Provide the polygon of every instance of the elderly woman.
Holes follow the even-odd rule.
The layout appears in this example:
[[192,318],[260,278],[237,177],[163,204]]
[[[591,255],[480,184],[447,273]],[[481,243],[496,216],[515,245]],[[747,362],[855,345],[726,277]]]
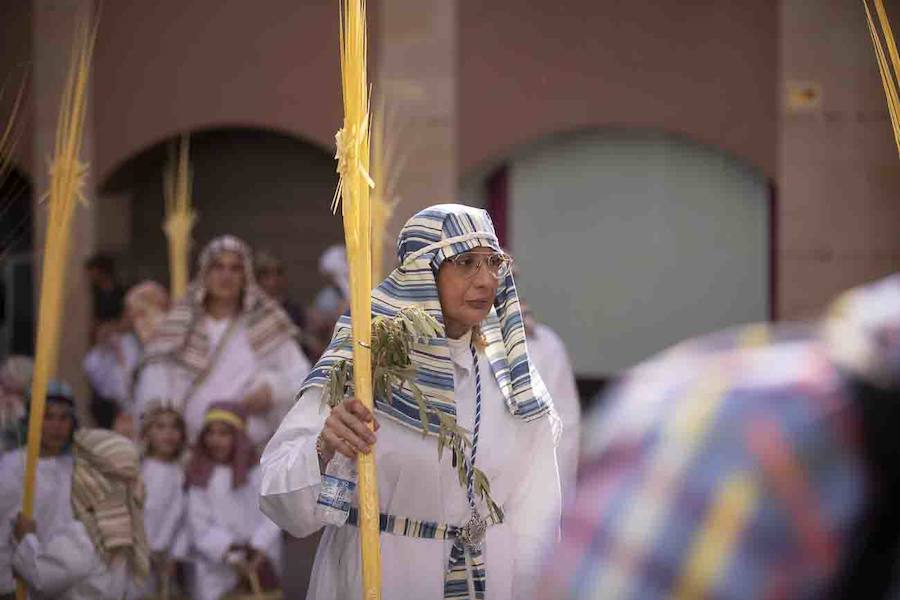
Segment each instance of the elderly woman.
[[[338,453],[354,458],[357,452],[375,452],[382,517],[382,582],[384,598],[522,598],[531,586],[534,562],[544,546],[555,541],[558,525],[560,490],[555,454],[558,421],[544,386],[530,364],[515,285],[509,271],[510,258],[501,251],[487,212],[459,205],[437,205],[416,214],[401,231],[398,250],[400,265],[372,293],[373,314],[391,317],[406,307],[419,306],[442,324],[445,335],[417,341],[410,354],[415,370],[415,382],[432,408],[470,432],[472,445],[464,448],[462,477],[446,452],[439,460],[435,435],[423,436],[418,408],[407,389],[393,388],[388,397],[375,397],[375,416],[354,398],[346,398],[328,414],[322,411],[323,387],[338,359],[349,360],[349,317],[341,317],[332,343],[302,386],[300,398],[269,443],[262,458],[261,508],[280,526],[296,536],[307,536],[323,526],[315,508],[326,466]],[[308,598],[327,600],[357,597],[361,589],[361,562],[355,508],[346,526],[326,526],[316,557]],[[472,487],[476,467],[490,480],[490,496],[501,510],[496,512]],[[366,423],[379,419],[377,434],[369,431]],[[424,426],[433,435],[436,417]]]
[[232,236],[223,236],[212,241],[201,253],[197,279],[186,295],[161,322],[146,348],[144,366],[139,376],[135,394],[139,412],[152,401],[166,400],[182,410],[190,440],[194,441],[201,430],[205,413],[211,403],[226,400],[242,403],[249,416],[247,426],[248,434],[255,444],[265,443],[286,411],[296,389],[309,370],[309,363],[295,342],[295,328],[282,308],[256,286],[250,250],[244,242]]

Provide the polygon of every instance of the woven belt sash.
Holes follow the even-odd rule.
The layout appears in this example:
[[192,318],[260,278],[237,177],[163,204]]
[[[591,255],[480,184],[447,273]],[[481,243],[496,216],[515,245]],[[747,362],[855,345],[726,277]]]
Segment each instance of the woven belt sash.
[[[381,513],[379,517],[379,528],[381,532],[415,538],[445,540],[454,539],[444,577],[444,599],[463,600],[483,600],[485,596],[485,584],[486,574],[482,546],[467,546],[460,539],[461,526],[441,524],[435,522],[414,520]],[[353,526],[358,526],[358,508],[351,507],[347,523]],[[501,523],[489,515],[486,520],[489,526]],[[470,592],[468,580],[471,574],[473,596]]]

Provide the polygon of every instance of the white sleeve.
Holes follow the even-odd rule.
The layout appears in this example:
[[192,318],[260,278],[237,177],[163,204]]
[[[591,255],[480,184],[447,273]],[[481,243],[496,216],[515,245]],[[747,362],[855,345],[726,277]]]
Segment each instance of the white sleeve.
[[112,349],[101,345],[95,345],[84,358],[82,366],[86,377],[95,391],[103,397],[121,404],[127,401],[129,395],[127,387],[125,368],[119,364]]
[[0,595],[12,592],[15,588],[15,583],[12,571],[12,565],[14,546],[12,535],[12,523],[20,507],[22,491],[22,477],[21,452],[11,452],[4,455],[0,461]]
[[[249,543],[252,547],[265,553],[274,564],[277,564],[280,559],[281,529],[264,514],[260,511],[258,507],[254,506],[254,510],[258,512],[257,521],[257,526],[251,537]],[[258,494],[261,482],[261,475],[259,467],[250,472],[250,483]]]
[[561,504],[560,488],[552,426],[549,418],[542,418],[536,421],[524,424],[528,431],[520,448],[529,448],[521,453],[520,472],[518,479],[521,483],[505,506],[505,519],[514,533],[516,552],[514,559],[514,588],[512,598],[526,598],[532,590],[544,552],[558,541]]
[[321,477],[316,449],[316,440],[323,427],[327,414],[321,403],[322,388],[315,388],[306,392],[293,406],[264,450],[261,460],[262,482],[260,492],[260,507],[265,514],[283,529],[296,537],[306,537],[322,527],[322,523],[315,515],[315,507],[321,484]]
[[16,548],[13,558],[13,567],[16,573],[26,581],[29,587],[38,592],[41,596],[54,597],[61,593],[89,575],[100,566],[99,557],[81,521],[73,520],[66,528],[55,535],[45,544],[41,544],[33,533],[26,535]]
[[205,489],[193,487],[188,491],[188,521],[194,548],[210,562],[222,562],[229,547],[238,541],[233,533],[216,521],[215,516],[216,507],[212,506],[211,500]]
[[286,341],[267,356],[263,362],[263,370],[256,375],[257,385],[267,384],[271,390],[273,405],[266,418],[269,424],[269,433],[275,430],[290,408],[297,392],[312,367],[308,360],[295,341],[291,339]]

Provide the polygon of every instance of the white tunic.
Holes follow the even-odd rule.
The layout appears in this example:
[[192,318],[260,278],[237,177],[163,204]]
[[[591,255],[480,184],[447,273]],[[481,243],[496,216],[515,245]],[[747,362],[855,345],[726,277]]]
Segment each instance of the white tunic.
[[182,465],[178,462],[167,462],[148,457],[143,461],[141,469],[146,491],[146,497],[144,509],[144,518],[147,540],[151,552],[156,553],[165,552],[170,558],[179,559],[186,557],[188,541],[186,529],[186,518],[187,500],[184,488],[185,476]]
[[[149,549],[152,554],[163,553],[173,560],[186,560],[189,543],[187,528],[187,495],[184,488],[185,480],[184,469],[180,462],[168,462],[148,457],[142,461],[141,471],[146,490],[144,508],[145,531]],[[150,576],[141,580],[134,579],[131,583],[128,595],[128,599],[141,599],[156,596],[159,585],[159,575],[151,570]]]
[[35,534],[27,534],[16,548],[13,560],[14,569],[27,583],[30,590],[29,597],[38,599],[51,598],[58,600],[119,600],[125,597],[129,581],[129,572],[125,559],[114,560],[109,566],[96,551],[83,524],[70,515],[65,525],[59,528],[46,542],[41,542]]
[[[71,455],[66,454],[55,457],[39,459],[36,475],[34,509],[33,513],[37,528],[36,540],[45,544],[59,528],[64,527],[72,519],[71,498],[70,494],[73,468],[73,460]],[[10,592],[16,588],[11,566],[15,547],[12,536],[12,526],[17,514],[21,511],[22,491],[25,466],[25,450],[20,448],[10,452],[0,457],[0,594]]]
[[563,425],[562,435],[557,450],[557,455],[564,500],[568,499],[574,490],[579,452],[581,408],[574,373],[563,341],[552,329],[542,323],[537,323],[527,341],[529,356],[549,391]]
[[[184,416],[190,441],[194,441],[202,428],[204,416],[209,405],[218,401],[238,401],[261,385],[267,384],[272,391],[273,406],[265,415],[253,415],[248,419],[247,432],[252,441],[257,444],[265,443],[292,403],[294,394],[311,368],[309,362],[292,339],[287,340],[263,357],[258,357],[251,347],[246,326],[241,321],[225,340],[226,346],[219,352],[212,368],[202,382],[190,395],[184,408]],[[175,402],[182,402],[188,394],[195,375],[170,359],[148,364],[140,374],[135,394],[139,410],[150,401],[164,399]],[[207,329],[213,349],[223,338],[226,322],[206,318],[203,325]]]
[[191,487],[188,494],[188,522],[192,545],[191,558],[195,568],[194,590],[192,596],[196,600],[218,600],[220,596],[233,589],[240,581],[233,568],[225,563],[225,555],[232,544],[248,544],[265,553],[274,569],[278,570],[281,564],[281,530],[260,512],[258,502],[260,478],[259,468],[255,468],[250,472],[248,482],[236,490],[232,489],[232,472],[229,466],[216,465],[206,488]]
[[92,387],[99,395],[118,404],[121,409],[130,411],[132,406],[132,392],[134,373],[141,359],[143,348],[135,335],[128,333],[123,335],[117,335],[112,344],[100,344],[93,346],[86,355],[82,364],[84,372]]
[[[548,418],[527,422],[510,415],[484,354],[478,355],[483,389],[481,430],[476,464],[489,477],[493,497],[505,511],[505,523],[489,527],[485,542],[488,598],[495,600],[522,599],[533,583],[534,565],[544,548],[555,542],[558,528],[560,495],[552,429]],[[465,490],[459,486],[457,471],[450,464],[449,454],[438,464],[436,440],[382,417],[375,450],[381,511],[395,516],[461,526],[471,516]],[[293,407],[266,448],[262,459],[263,483],[260,507],[293,536],[305,537],[322,527],[314,512],[321,479],[315,445],[327,413],[321,409],[321,392],[311,390]],[[381,534],[383,598],[390,599],[408,598],[439,599],[443,593],[443,579],[452,542]],[[318,549],[307,599],[336,600],[358,597],[362,588],[358,528],[347,526],[326,528]],[[468,338],[451,341],[458,423],[471,431],[474,423],[475,379]],[[479,504],[480,513],[487,514],[483,504]]]

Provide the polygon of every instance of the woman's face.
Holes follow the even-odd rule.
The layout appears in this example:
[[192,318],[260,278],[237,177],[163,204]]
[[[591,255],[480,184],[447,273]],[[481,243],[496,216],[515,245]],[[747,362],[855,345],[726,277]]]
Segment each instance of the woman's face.
[[456,256],[443,262],[438,272],[436,279],[445,326],[448,337],[459,338],[486,318],[493,304],[499,283],[499,280],[485,261],[498,253],[489,247],[477,247],[470,251]]
[[237,253],[229,251],[223,251],[213,258],[207,270],[204,283],[208,292],[212,299],[222,302],[238,301],[246,282],[243,261]]
[[232,426],[226,423],[214,421],[208,424],[205,429],[203,436],[203,443],[210,457],[216,462],[226,464],[231,462],[234,448],[234,431]]
[[174,412],[168,411],[155,416],[146,433],[149,455],[160,460],[170,461],[176,459],[180,453],[184,438],[184,433],[179,415]]

